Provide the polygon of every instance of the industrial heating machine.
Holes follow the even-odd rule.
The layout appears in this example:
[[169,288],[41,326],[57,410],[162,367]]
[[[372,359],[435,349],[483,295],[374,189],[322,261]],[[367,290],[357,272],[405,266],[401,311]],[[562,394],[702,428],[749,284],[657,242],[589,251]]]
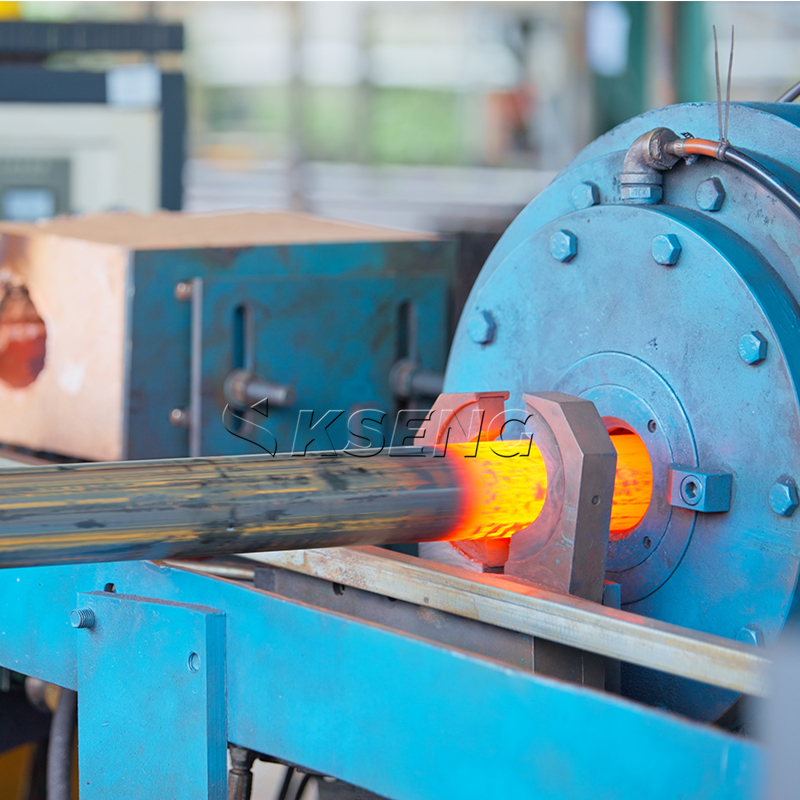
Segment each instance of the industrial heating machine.
[[[698,103],[660,109],[627,122],[587,147],[512,223],[482,270],[457,328],[440,396],[430,411],[377,421],[353,447],[323,454],[258,455],[8,469],[0,484],[0,665],[76,692],[81,800],[224,797],[247,798],[253,758],[267,758],[395,800],[487,798],[755,798],[793,762],[767,769],[769,749],[754,722],[769,691],[767,651],[794,616],[800,551],[800,219],[800,110],[789,103],[730,105],[729,139],[717,137],[718,106]],[[422,559],[374,546],[418,541]]]

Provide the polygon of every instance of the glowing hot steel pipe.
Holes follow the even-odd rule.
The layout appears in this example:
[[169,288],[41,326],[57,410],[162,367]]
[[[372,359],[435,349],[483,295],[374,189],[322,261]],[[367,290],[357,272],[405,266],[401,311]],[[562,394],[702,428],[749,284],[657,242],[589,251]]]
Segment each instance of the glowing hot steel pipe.
[[[358,458],[346,456],[255,456],[71,465],[8,470],[0,472],[0,566],[10,566],[203,556],[269,550],[510,536],[536,519],[545,500],[547,483],[544,461],[535,444],[495,443],[495,450],[516,456],[504,459],[483,442],[476,458],[466,458],[466,446],[450,445],[444,457],[417,456],[406,450]],[[650,491],[649,458],[645,467],[630,437],[613,437],[619,454],[612,523],[621,535],[645,513]]]
[[[463,515],[448,538],[454,540],[490,538],[507,538],[534,522],[544,506],[547,488],[547,477],[544,459],[535,444],[527,440],[519,443],[483,443],[476,451],[475,443],[447,445],[447,455],[461,472],[467,488]],[[652,467],[646,447],[640,437],[632,433],[615,432],[610,436],[617,453],[617,465],[610,528],[611,539],[622,539],[635,528],[646,514],[652,496]]]

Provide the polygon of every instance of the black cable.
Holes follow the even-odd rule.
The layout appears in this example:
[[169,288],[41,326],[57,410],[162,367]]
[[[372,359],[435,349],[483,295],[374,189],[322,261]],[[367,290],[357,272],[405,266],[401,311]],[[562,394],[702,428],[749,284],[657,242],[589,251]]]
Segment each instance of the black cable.
[[52,718],[49,739],[47,765],[47,800],[71,800],[73,742],[77,718],[77,692],[62,687],[57,708]]
[[727,147],[721,154],[721,160],[729,162],[750,175],[786,203],[796,215],[800,217],[800,197],[797,193],[765,167],[756,161],[731,147]]
[[793,102],[796,98],[800,96],[800,82],[798,82],[779,97],[776,102]]
[[295,795],[294,800],[301,800],[307,786],[312,778],[312,775],[308,774],[305,774],[302,779],[298,787]]
[[287,766],[282,786],[278,796],[277,800],[287,800],[288,793],[294,773],[294,769]]

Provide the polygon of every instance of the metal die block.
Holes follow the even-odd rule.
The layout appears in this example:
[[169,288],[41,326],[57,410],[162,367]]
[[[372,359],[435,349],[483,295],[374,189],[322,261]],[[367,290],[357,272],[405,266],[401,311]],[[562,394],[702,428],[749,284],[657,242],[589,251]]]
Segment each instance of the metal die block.
[[522,395],[529,414],[528,427],[545,460],[548,480],[547,498],[541,513],[533,524],[512,537],[506,573],[599,603],[603,598],[608,535],[616,465],[616,453],[604,424],[593,403],[558,392]]
[[729,511],[731,502],[732,478],[731,473],[710,473],[695,469],[670,465],[667,488],[668,500],[671,505],[705,513]]

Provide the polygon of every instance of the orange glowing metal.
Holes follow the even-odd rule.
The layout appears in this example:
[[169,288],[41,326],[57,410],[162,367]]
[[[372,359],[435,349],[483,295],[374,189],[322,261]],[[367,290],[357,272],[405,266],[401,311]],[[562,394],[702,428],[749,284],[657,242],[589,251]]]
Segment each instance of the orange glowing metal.
[[640,437],[633,433],[621,433],[610,436],[617,453],[617,461],[610,527],[610,536],[612,540],[625,538],[641,521],[647,512],[651,500],[653,481],[651,461],[646,446]]
[[[455,540],[507,538],[534,522],[543,508],[547,490],[547,476],[543,455],[534,443],[526,440],[518,442],[481,442],[477,449],[475,442],[447,444],[446,457],[456,464],[464,482],[466,505],[463,514],[447,539]],[[612,539],[624,538],[645,517],[652,493],[652,467],[646,447],[638,435],[627,433],[614,433],[611,438],[617,452],[617,465],[611,517],[610,534]]]
[[459,521],[448,538],[456,540],[509,537],[530,524],[537,518],[545,502],[547,483],[545,463],[540,451],[529,439],[518,442],[481,442],[476,452],[476,443],[448,444],[445,456],[457,465],[465,484],[466,507]]

